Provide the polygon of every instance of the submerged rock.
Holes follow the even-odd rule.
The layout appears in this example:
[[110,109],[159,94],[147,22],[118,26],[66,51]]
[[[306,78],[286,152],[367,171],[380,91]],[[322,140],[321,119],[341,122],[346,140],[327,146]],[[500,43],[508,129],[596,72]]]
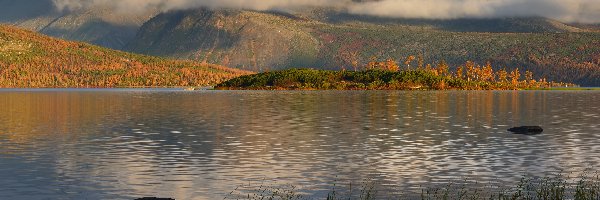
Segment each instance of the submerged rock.
[[540,134],[543,132],[543,128],[539,126],[523,126],[519,127],[514,127],[507,130],[514,133],[514,134],[518,134],[533,135]]

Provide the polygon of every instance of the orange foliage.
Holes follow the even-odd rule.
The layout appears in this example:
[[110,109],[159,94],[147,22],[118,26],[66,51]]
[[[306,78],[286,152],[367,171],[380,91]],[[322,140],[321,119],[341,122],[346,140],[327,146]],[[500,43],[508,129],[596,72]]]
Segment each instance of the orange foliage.
[[[0,87],[145,87],[182,86],[200,86],[213,85],[241,75],[250,74],[250,72],[220,66],[189,61],[171,60],[133,54],[111,50],[83,43],[59,40],[28,31],[8,26],[0,26]],[[18,49],[12,48],[17,44],[24,47]]]
[[[521,80],[521,73],[518,68],[508,72],[504,68],[495,72],[490,62],[487,62],[485,66],[481,66],[471,61],[467,61],[464,66],[460,66],[456,68],[456,71],[450,73],[450,67],[446,62],[442,60],[433,68],[430,63],[426,65],[425,69],[416,69],[421,70],[429,71],[436,75],[451,78],[455,78],[459,80],[466,80],[471,85],[467,88],[476,89],[489,88],[489,85],[484,87],[484,85],[491,83],[497,84],[496,89],[508,89],[531,88],[541,88],[555,86],[562,86],[567,85],[572,86],[572,84],[546,82],[545,78],[536,81],[534,78],[534,73],[530,71],[525,71],[525,80]],[[383,62],[379,62],[376,57],[372,57],[372,61],[367,64],[366,69],[377,69],[394,71],[398,71],[398,66],[395,60],[389,59]],[[436,87],[436,89],[445,89],[447,86],[447,82],[441,81]],[[413,56],[409,56],[406,60],[412,60]],[[405,62],[406,64],[411,62]]]

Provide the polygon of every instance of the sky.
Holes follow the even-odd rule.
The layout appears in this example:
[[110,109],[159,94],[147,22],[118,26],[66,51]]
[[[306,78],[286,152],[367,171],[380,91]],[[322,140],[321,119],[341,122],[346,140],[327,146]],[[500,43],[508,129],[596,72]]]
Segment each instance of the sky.
[[470,18],[519,17],[545,17],[559,20],[565,22],[600,23],[600,0],[364,0],[360,2],[349,0],[53,0],[57,8],[61,10],[74,10],[99,5],[109,5],[118,11],[132,12],[150,9],[171,10],[196,8],[203,7],[215,9],[220,8],[235,8],[257,10],[275,10],[286,11],[308,7],[334,7],[353,14],[369,15],[387,17],[408,18],[443,19]]

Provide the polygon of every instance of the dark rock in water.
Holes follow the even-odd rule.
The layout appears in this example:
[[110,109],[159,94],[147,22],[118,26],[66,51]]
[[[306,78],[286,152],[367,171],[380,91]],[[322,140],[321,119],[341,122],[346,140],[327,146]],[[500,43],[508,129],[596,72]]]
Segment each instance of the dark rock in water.
[[523,126],[519,127],[514,127],[507,130],[516,134],[520,134],[531,135],[541,134],[543,132],[543,128],[539,126]]
[[176,199],[169,198],[165,198],[149,197],[142,197],[144,198],[139,198],[134,200],[174,200]]

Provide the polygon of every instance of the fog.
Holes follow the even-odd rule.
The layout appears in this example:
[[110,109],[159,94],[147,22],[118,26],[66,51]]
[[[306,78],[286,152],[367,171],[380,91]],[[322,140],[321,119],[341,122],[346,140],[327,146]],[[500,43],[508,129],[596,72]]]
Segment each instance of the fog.
[[545,17],[555,19],[566,22],[574,22],[595,23],[600,22],[600,0],[382,0],[384,1],[367,2],[355,4],[348,6],[348,12],[356,14],[362,14],[391,17],[414,18],[442,19],[465,18],[483,18],[506,17]]
[[158,9],[163,11],[204,7],[213,9],[224,8],[229,8],[259,10],[272,10],[289,11],[301,8],[312,7],[334,7],[352,14],[371,15],[375,16],[405,18],[445,19],[466,18],[524,17],[545,17],[559,20],[565,22],[600,23],[600,0],[361,0],[282,0],[53,0],[58,10],[75,10],[99,5],[110,6],[118,12],[130,12],[143,11],[149,9]]
[[108,5],[113,7],[118,11],[125,11],[129,12],[134,11],[142,11],[146,9],[159,9],[164,11],[178,9],[186,9],[203,7],[216,9],[219,8],[228,8],[247,9],[264,11],[265,10],[290,10],[307,7],[342,7],[351,1],[347,0],[53,0],[56,6],[60,10],[73,10],[100,5]]

